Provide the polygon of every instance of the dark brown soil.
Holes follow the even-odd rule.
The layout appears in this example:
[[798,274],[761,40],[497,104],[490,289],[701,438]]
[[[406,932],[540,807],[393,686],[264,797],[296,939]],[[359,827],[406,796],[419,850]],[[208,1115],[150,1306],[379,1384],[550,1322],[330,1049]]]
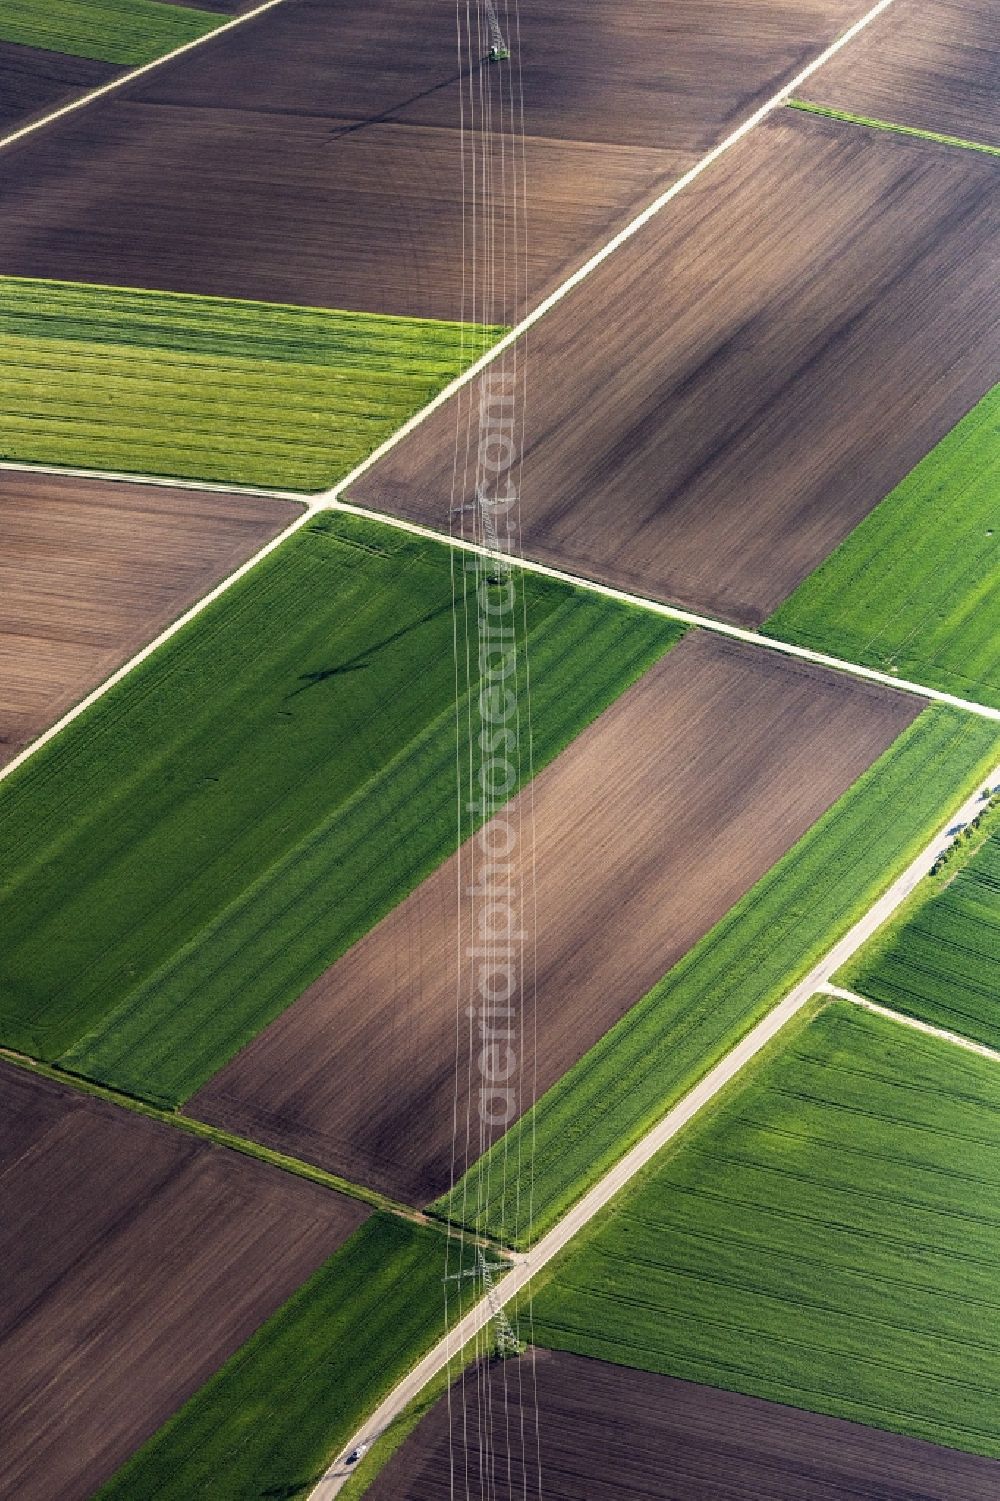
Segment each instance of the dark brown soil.
[[996,1462],[843,1420],[814,1415],[758,1399],[564,1353],[539,1350],[518,1360],[472,1367],[443,1399],[439,1400],[365,1493],[367,1501],[449,1501],[454,1495],[491,1501],[642,1501],[868,1501],[992,1501],[1000,1491],[1000,1466]]
[[[594,723],[511,805],[510,820],[533,819],[537,857],[537,1004],[523,1007],[519,1032],[532,1035],[530,1068],[541,1095],[702,936],[888,745],[918,711],[921,702],[705,634],[686,638]],[[192,1099],[188,1112],[419,1204],[448,1189],[452,1167],[453,1108],[464,1123],[470,1103],[469,1023],[456,1015],[456,958],[479,916],[468,892],[475,855],[466,847],[430,877]],[[515,890],[528,893],[531,840],[519,846]],[[479,1155],[478,1120],[474,1141],[458,1148],[457,1174]],[[462,1014],[476,982],[463,967]],[[456,1068],[456,1025],[461,1041]]]
[[3,1063],[0,1069],[0,1261],[4,1268],[4,1296],[0,1313],[0,1358],[5,1375],[0,1392],[0,1494],[24,1501],[85,1501],[368,1216],[359,1203]]
[[0,765],[5,763],[206,591],[292,521],[299,508],[282,501],[143,485],[116,484],[0,469]]
[[114,78],[123,70],[114,64],[66,56],[56,52],[0,41],[0,134],[5,133]]
[[[840,30],[857,9],[852,0],[688,0],[682,8],[649,0],[558,0],[553,6],[523,5],[517,54],[524,107],[524,157],[511,132],[521,133],[521,94],[512,95],[512,71],[481,61],[488,43],[473,47],[474,83],[461,82],[453,0],[375,0],[362,6],[290,0],[6,154],[0,161],[0,272],[421,315],[510,323],[564,277]],[[489,196],[499,260],[488,270],[481,255]],[[496,136],[485,158],[477,130],[487,119]],[[487,305],[468,293],[473,283],[494,288]]]
[[859,38],[810,79],[800,96],[860,114],[1000,147],[1000,37],[995,0],[898,0]]
[[[615,585],[750,625],[764,619],[993,385],[1000,362],[1000,293],[995,249],[1000,228],[1000,176],[994,159],[782,110],[687,190],[540,321],[527,337],[526,434],[521,489],[522,546],[526,555]],[[353,488],[356,501],[446,529],[452,495],[456,401],[447,404]],[[474,418],[479,393],[465,390],[461,422]],[[472,470],[458,480],[472,496]]]

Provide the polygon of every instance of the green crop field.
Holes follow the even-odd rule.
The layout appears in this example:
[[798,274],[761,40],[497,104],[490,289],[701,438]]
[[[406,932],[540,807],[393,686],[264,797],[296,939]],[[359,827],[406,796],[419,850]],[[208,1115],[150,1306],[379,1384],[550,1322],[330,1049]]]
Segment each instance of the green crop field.
[[[532,1116],[513,1128],[435,1210],[459,1219],[463,1203],[489,1203],[489,1217],[478,1227],[519,1246],[540,1234],[731,1047],[768,1010],[779,1001],[878,896],[939,827],[949,808],[966,797],[999,758],[1000,727],[960,711],[936,705],[927,708],[894,744],[731,911],[539,1102]],[[478,1177],[497,1163],[489,1195],[477,1194]],[[520,1175],[500,1168],[501,1161],[527,1164]]]
[[5,0],[0,10],[0,40],[117,64],[134,66],[149,62],[217,28],[227,17],[157,0]]
[[340,479],[495,341],[501,328],[77,284],[0,277],[0,459],[319,491]]
[[1000,708],[1000,402],[999,384],[965,417],[776,612],[762,629],[768,634],[908,678],[966,698]]
[[[4,872],[0,917],[5,939],[0,966],[0,1042],[152,1100],[174,1105],[195,1089],[456,847],[456,713],[452,552],[445,546],[346,515],[318,515],[0,786],[0,847]],[[540,768],[682,634],[672,622],[531,574],[516,585],[525,619],[521,659],[530,659],[534,768]],[[458,588],[475,589],[475,574],[457,569]],[[470,694],[479,691],[475,642]]]
[[780,1038],[742,1086],[735,1084],[709,1115],[693,1124],[568,1252],[533,1304],[536,1342],[855,1420],[1000,1458],[997,1259],[1000,1255],[1000,1069],[996,1064],[845,1003],[836,1003]]
[[960,840],[940,870],[925,879],[893,920],[880,930],[836,977],[838,983],[889,1006],[1000,1050],[1000,808],[995,805],[984,814],[980,830],[969,829],[969,841]]
[[[305,1496],[369,1412],[445,1330],[443,1279],[446,1268],[445,1237],[431,1229],[379,1214],[372,1217],[98,1493],[100,1501],[245,1501]],[[452,1251],[449,1270],[457,1270],[459,1253]],[[452,1315],[465,1310],[453,1296]]]

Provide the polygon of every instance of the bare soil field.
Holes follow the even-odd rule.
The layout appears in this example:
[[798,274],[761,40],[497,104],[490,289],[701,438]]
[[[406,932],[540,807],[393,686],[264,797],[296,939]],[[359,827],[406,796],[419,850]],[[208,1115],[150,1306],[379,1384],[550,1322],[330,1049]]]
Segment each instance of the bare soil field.
[[[524,104],[524,130],[531,136],[702,153],[857,19],[865,7],[856,0],[768,0],[750,7],[742,0],[689,0],[681,7],[646,0],[553,0],[545,5],[497,6],[510,40]],[[454,0],[370,0],[366,5],[331,5],[325,0],[289,0],[282,6],[176,67],[153,76],[135,96],[148,102],[201,108],[211,99],[238,110],[292,111],[321,117],[335,112],[361,125],[391,118],[414,125],[454,128],[461,106]],[[486,32],[471,43],[462,38],[466,65],[489,52]],[[508,94],[511,78],[493,68]],[[466,80],[464,110],[470,115],[469,85]]]
[[[357,131],[349,119],[279,110],[146,104],[114,96],[0,156],[0,185],[8,211],[0,222],[0,270],[10,273],[416,316],[509,322],[524,301],[525,271],[512,263],[490,302],[463,298],[463,224],[470,237],[483,212],[470,193],[464,212],[462,146],[459,131],[384,123]],[[498,229],[513,247],[516,221],[526,213],[519,187],[526,179],[530,230],[527,282],[534,291],[548,286],[682,171],[688,161],[672,152],[534,139],[526,142],[524,170],[508,142],[494,141],[489,159],[499,211]]]
[[[461,84],[452,0],[387,0],[355,7],[290,0],[6,154],[0,163],[5,212],[0,228],[0,272],[425,316],[510,322],[537,301],[854,17],[858,0],[773,0],[749,8],[738,0],[699,0],[682,8],[617,0],[570,0],[522,16],[524,151],[508,134],[521,115],[511,94],[512,71],[483,63],[483,84]],[[474,232],[482,235],[486,183],[495,206],[497,242],[512,247],[500,289],[488,307],[463,301],[463,275],[471,277]],[[482,124],[487,97],[495,138],[485,155],[480,137],[456,127]],[[527,216],[527,255],[513,257]]]
[[[532,329],[526,383],[528,426],[521,486],[522,547],[527,556],[632,590],[750,625],[759,624],[994,384],[1000,353],[1000,287],[995,274],[995,244],[1000,225],[1000,180],[993,159],[785,110],[750,135]],[[354,500],[444,529],[448,524],[457,413],[453,400],[353,487]],[[478,390],[461,393],[458,421],[468,422],[478,410]]]
[[0,1402],[4,1441],[0,1462],[0,1493],[27,1501],[84,1501],[369,1215],[362,1204],[10,1066],[0,1063],[0,1253],[5,1271],[5,1295],[0,1316],[0,1355],[5,1373]]
[[0,41],[0,135],[112,79],[123,71],[114,64],[69,56],[46,50]]
[[[517,1027],[532,1043],[517,1050],[525,1073],[516,1082],[519,1112],[581,1057],[792,844],[914,717],[920,702],[707,635],[689,635],[607,710],[510,805],[509,822],[525,830],[511,860],[518,901],[535,901],[537,998],[526,984]],[[472,965],[457,971],[457,956],[482,921],[483,899],[474,900],[476,842],[449,860],[328,971],[189,1102],[186,1111],[419,1204],[451,1186],[454,1107],[461,1123],[472,1111],[473,1135],[455,1159],[456,1179],[500,1133],[478,1125],[479,1041],[463,1018],[456,1044],[456,993],[476,994]],[[531,892],[529,820],[533,820],[538,881]]]
[[1000,1465],[922,1441],[708,1387],[559,1352],[537,1350],[518,1360],[473,1367],[451,1392],[451,1403],[441,1398],[364,1493],[368,1501],[449,1501],[453,1474],[460,1493],[496,1501],[527,1501],[543,1495],[550,1501],[611,1501],[655,1497],[657,1501],[824,1501],[991,1501],[1000,1483]]
[[894,4],[852,45],[819,71],[802,90],[803,98],[856,113],[1000,147],[1000,41],[994,0],[894,0]]
[[289,503],[250,496],[109,483],[2,469],[0,483],[0,766],[7,761],[209,588],[290,523],[298,509]]

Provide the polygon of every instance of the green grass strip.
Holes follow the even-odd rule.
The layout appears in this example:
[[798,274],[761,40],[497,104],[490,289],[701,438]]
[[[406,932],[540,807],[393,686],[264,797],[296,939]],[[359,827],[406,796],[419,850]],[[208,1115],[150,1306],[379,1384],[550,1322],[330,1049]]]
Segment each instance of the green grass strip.
[[[366,1416],[445,1329],[444,1274],[462,1265],[462,1254],[435,1230],[377,1214],[366,1223],[97,1494],[100,1501],[247,1501],[279,1497],[286,1501],[306,1495]],[[477,1284],[469,1278],[467,1293],[450,1295],[451,1322],[469,1307]]]
[[799,99],[788,99],[787,107],[827,118],[901,135],[927,140],[943,145],[965,149],[993,156],[1000,156],[1000,148],[966,139],[870,117],[863,116],[839,109]]
[[921,682],[969,699],[1000,708],[1000,388],[998,384],[963,418],[764,624],[763,633]]
[[1000,1163],[1000,1066],[848,1004],[834,1002],[807,1025],[793,1025],[765,1061],[671,1143],[609,1209],[582,1231],[534,1302],[536,1342],[891,1430],[972,1452],[1000,1458],[995,1396],[1000,1386],[1000,1352],[994,1334],[1000,1313],[996,1276],[1000,1231],[996,1186]]
[[837,975],[837,982],[885,1005],[1000,1050],[1000,807],[995,801],[966,829],[950,853],[918,887],[904,906]]
[[0,276],[0,459],[317,491],[342,478],[492,344],[504,331],[498,327]]
[[[6,941],[0,963],[0,1042],[168,1107],[187,1097],[451,852],[456,844],[455,676],[451,549],[350,515],[324,513],[304,527],[8,779],[0,792],[1,920]],[[517,574],[520,654],[531,663],[534,770],[543,766],[682,635],[676,624],[553,580]],[[479,691],[475,614],[469,617],[472,672],[465,703]],[[466,663],[465,618],[459,605],[459,658]],[[517,683],[521,713],[528,709],[524,675]],[[458,578],[474,591],[475,575],[458,568]],[[533,770],[525,755],[518,770],[522,784]]]
[[131,67],[147,63],[218,28],[227,17],[156,0],[5,0],[0,11],[0,40]]
[[379,1209],[413,1220],[421,1217],[409,1206],[396,1202],[378,1191],[352,1182],[335,1174],[225,1130],[162,1108],[83,1078],[68,1074],[62,1069],[1,1047],[0,1058],[9,1064],[145,1117],[177,1128],[193,1135],[359,1200]]
[[[489,1203],[489,1215],[469,1222],[504,1242],[524,1246],[530,1229],[536,1239],[811,969],[926,843],[951,806],[968,796],[1000,757],[1000,727],[948,707],[931,705],[739,903],[539,1102],[534,1112],[511,1130],[434,1211],[460,1219],[465,1191],[468,1204]],[[480,1174],[490,1179],[489,1193],[478,1194]],[[520,1177],[509,1168],[514,1161],[526,1164]]]

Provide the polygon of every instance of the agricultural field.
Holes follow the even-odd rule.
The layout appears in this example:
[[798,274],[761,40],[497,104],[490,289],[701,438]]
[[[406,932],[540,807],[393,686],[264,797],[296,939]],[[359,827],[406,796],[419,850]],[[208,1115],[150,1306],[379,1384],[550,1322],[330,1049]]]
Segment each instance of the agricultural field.
[[[5,211],[0,227],[0,272],[442,318],[508,323],[539,300],[856,17],[856,0],[772,0],[752,7],[730,0],[691,0],[684,7],[632,6],[626,19],[617,0],[567,0],[520,16],[518,80],[526,115],[512,109],[510,76],[472,63],[471,52],[487,53],[486,37],[463,43],[477,82],[471,91],[458,64],[453,0],[381,0],[352,8],[309,0],[287,2],[18,147],[0,162]],[[525,246],[506,266],[485,305],[466,306],[466,257],[488,221],[497,244]]]
[[[1000,222],[994,159],[841,124],[787,108],[768,119],[531,329],[526,389],[531,415],[521,481],[533,501],[523,520],[522,547],[533,559],[750,626],[763,621],[995,384],[1000,346],[1000,300],[993,250]],[[362,504],[438,526],[440,498],[452,490],[453,399],[359,481],[352,494]]]
[[[914,719],[920,701],[700,633],[689,636],[651,669],[534,781],[508,813],[511,826],[532,825],[537,875],[532,882],[529,842],[510,856],[511,882],[534,914],[536,996],[524,985],[517,1031],[531,1037],[530,1073],[515,1081],[523,1100],[554,1085],[797,840]],[[479,877],[459,880],[459,870],[475,870],[475,849],[464,849],[439,868],[198,1094],[186,1107],[191,1114],[417,1204],[438,1197],[503,1131],[478,1126],[478,1037],[456,1048],[456,984],[475,994],[473,965],[457,967],[462,939],[480,921]],[[516,1200],[521,1184],[511,1160],[497,1165],[494,1193],[506,1208],[501,1181]],[[237,988],[236,975],[251,967],[237,949],[236,964],[221,976],[217,1004]],[[546,691],[552,675],[543,658],[531,652],[532,683]],[[455,1110],[477,1124],[470,1140],[453,1141]],[[124,1057],[133,1040],[115,1024],[115,1042]],[[596,653],[577,658],[580,672],[591,672]]]
[[[449,1253],[440,1232],[377,1213],[248,1341],[103,1489],[94,1501],[244,1501],[250,1498],[304,1498],[330,1458],[341,1449],[361,1420],[444,1329],[443,1273],[461,1266],[464,1253],[454,1245]],[[466,1300],[453,1299],[455,1316]]]
[[[542,1233],[768,1011],[788,993],[919,852],[953,807],[975,790],[1000,757],[1000,732],[992,724],[937,705],[928,708],[810,830],[724,916],[561,1081],[540,1098],[531,1116],[510,1131],[437,1209],[440,1214],[470,1223],[522,1246]],[[522,1174],[504,1170],[504,1163],[528,1163]],[[530,1185],[530,1217],[524,1206]]]
[[0,278],[0,458],[317,491],[344,476],[491,344],[503,330],[494,327],[300,308],[25,279]]
[[208,33],[221,23],[219,17],[186,5],[165,3],[161,0],[86,0],[85,5],[76,0],[5,0],[0,17],[0,41],[122,65],[135,66],[146,63]]
[[[844,1418],[994,1458],[1000,1457],[995,1408],[1000,1364],[994,1333],[999,1313],[995,1271],[1000,1245],[997,1186],[1000,1175],[1000,1074],[995,1063],[840,1001],[797,1023],[720,1103],[679,1137],[605,1215],[582,1234],[534,1301],[534,1339],[539,1343]],[[957,1474],[951,1494],[968,1494]]]
[[979,402],[794,593],[764,626],[766,633],[927,684],[962,697],[1000,707],[1000,518],[996,504],[1000,478],[1000,388],[998,384]]
[[[313,519],[15,773],[4,787],[0,810],[6,886],[0,904],[6,944],[0,971],[0,1041],[147,1098],[172,1104],[190,1094],[454,849],[457,841],[455,778],[456,723],[451,553],[441,545],[337,513]],[[525,575],[517,604],[521,650],[545,672],[532,698],[533,768],[540,769],[679,637],[674,624],[554,582]],[[478,696],[479,669],[473,665],[466,694]]]
[[1000,147],[1000,38],[997,33],[995,8],[990,0],[894,0],[892,8],[845,50],[813,76],[803,90],[804,97],[821,104]]
[[0,1325],[0,1349],[5,1375],[0,1401],[4,1440],[0,1463],[0,1492],[23,1501],[84,1501],[313,1274],[369,1215],[360,1203],[0,1062],[0,1194],[5,1295]]
[[928,876],[890,923],[880,930],[836,977],[837,982],[885,1005],[1000,1050],[1000,819],[995,805],[984,813],[980,829],[971,828],[935,873]]
[[297,507],[280,500],[99,481],[0,469],[0,766],[8,761],[217,582],[293,521]]
[[59,53],[0,40],[0,135],[66,102],[71,98],[107,83],[121,70],[114,65],[95,60],[66,57]]
[[540,1462],[547,1501],[622,1501],[622,1497],[654,1497],[662,1501],[794,1501],[956,1501],[993,1501],[999,1477],[995,1463],[912,1439],[710,1387],[558,1351],[534,1350],[517,1362],[496,1363],[467,1374],[462,1388],[452,1389],[451,1406],[442,1398],[372,1484],[348,1492],[371,1501],[451,1501],[452,1464],[459,1489],[465,1477],[468,1495],[478,1494],[483,1457],[492,1501],[516,1501],[528,1494]]

